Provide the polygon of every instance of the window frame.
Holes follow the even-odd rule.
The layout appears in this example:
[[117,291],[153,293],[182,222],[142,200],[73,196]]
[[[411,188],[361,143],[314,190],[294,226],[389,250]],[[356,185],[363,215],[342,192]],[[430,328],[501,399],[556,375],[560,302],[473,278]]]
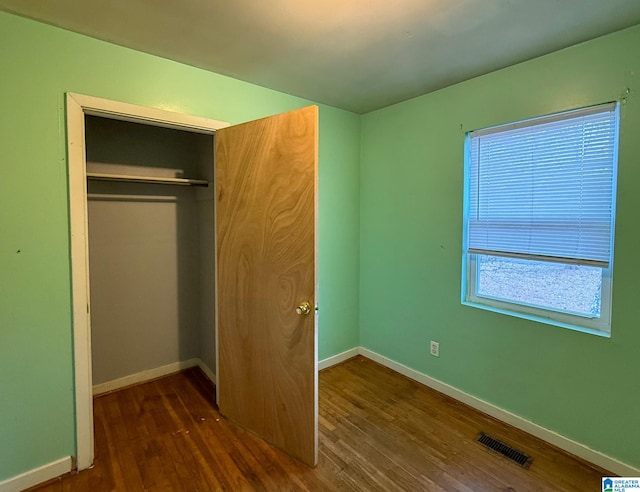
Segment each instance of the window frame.
[[[593,318],[576,313],[571,313],[518,302],[505,300],[477,294],[479,266],[478,254],[468,252],[468,240],[470,197],[470,163],[472,131],[466,132],[464,147],[464,188],[463,213],[462,283],[461,302],[464,305],[499,313],[605,337],[611,337],[611,327],[614,251],[615,222],[617,195],[618,156],[620,123],[620,104],[615,101],[615,130],[613,148],[613,169],[612,186],[610,256],[608,268],[601,268],[602,274],[600,313],[599,318]],[[580,110],[595,108],[613,103],[604,104],[527,119],[487,128],[482,130],[497,129],[504,127],[505,132],[517,125],[525,125],[529,122],[546,118],[560,119]]]

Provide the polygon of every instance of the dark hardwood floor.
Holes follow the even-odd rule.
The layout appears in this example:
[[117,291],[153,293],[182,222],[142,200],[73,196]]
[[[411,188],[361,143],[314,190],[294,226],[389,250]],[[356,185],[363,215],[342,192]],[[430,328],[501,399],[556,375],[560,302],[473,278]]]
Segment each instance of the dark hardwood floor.
[[[70,474],[35,489],[39,492],[81,491],[210,491],[214,490],[321,491],[345,490],[356,491],[572,491],[581,492],[601,490],[601,476],[610,475],[535,438],[408,379],[365,358],[358,357],[320,373],[319,464],[315,469],[304,466],[221,417],[214,402],[212,385],[199,369],[194,369],[95,398],[95,465],[92,469]],[[530,455],[534,462],[525,470],[474,441],[481,430]]]

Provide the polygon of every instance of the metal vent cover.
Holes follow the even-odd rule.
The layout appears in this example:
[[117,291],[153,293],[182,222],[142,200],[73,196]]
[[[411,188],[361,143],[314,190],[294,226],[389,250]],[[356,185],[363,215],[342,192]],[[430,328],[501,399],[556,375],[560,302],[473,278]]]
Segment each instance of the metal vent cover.
[[481,444],[490,449],[498,453],[522,467],[528,469],[532,462],[532,458],[520,451],[515,449],[504,443],[482,432],[481,431],[476,440]]

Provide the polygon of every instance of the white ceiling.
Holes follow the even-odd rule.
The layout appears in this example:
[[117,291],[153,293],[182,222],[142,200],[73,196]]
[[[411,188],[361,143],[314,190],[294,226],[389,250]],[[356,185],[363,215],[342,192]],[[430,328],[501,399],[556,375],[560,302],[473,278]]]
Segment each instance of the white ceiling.
[[269,0],[0,0],[1,9],[114,43],[348,110],[364,113],[608,33],[640,23],[640,0]]

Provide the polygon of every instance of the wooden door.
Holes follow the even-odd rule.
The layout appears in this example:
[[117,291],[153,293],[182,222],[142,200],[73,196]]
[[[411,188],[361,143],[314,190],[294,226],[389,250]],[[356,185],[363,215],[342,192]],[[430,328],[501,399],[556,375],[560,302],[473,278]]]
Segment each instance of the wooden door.
[[[315,253],[318,109],[314,106],[219,130],[215,138],[215,166],[218,321],[218,404],[222,414],[303,462],[312,466],[317,463],[317,339],[315,315]],[[300,307],[306,302],[310,311]]]

